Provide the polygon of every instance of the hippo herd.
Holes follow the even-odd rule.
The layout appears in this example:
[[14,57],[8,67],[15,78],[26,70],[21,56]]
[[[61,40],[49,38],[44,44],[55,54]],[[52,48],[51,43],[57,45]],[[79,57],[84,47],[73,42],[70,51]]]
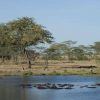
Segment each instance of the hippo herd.
[[[26,88],[30,88],[34,87],[38,89],[74,89],[75,85],[73,84],[61,84],[47,83],[41,83],[35,84],[31,84],[27,83],[29,84],[20,84],[21,87]],[[83,88],[95,88],[100,87],[100,83],[95,83],[97,84],[87,85],[81,85],[78,87]]]
[[75,86],[72,84],[52,84],[49,83],[45,84],[36,84],[33,86],[39,89],[71,89]]

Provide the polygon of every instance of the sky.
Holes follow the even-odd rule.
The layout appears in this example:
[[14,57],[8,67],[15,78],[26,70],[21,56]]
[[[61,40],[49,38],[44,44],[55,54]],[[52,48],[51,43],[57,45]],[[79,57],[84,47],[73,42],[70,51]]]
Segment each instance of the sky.
[[46,27],[46,29],[50,31],[53,35],[55,37],[55,41],[60,42],[66,41],[69,40],[78,41],[78,45],[79,44],[89,45],[96,41],[100,41],[100,0],[0,0],[0,23],[4,23],[15,19],[27,16],[28,17],[34,17],[36,22]]

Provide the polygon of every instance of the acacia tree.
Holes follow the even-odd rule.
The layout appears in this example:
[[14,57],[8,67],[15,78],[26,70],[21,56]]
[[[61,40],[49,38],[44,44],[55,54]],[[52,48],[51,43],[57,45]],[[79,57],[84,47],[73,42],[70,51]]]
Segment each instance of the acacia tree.
[[66,48],[65,48],[64,52],[66,52],[63,54],[67,56],[69,61],[71,60],[72,62],[73,56],[73,51],[72,51],[74,46],[77,42],[78,41],[67,40],[69,41],[65,41],[61,43],[64,44]]
[[74,56],[76,60],[83,60],[87,59],[86,54],[85,56],[85,52],[82,48],[78,47],[74,47],[72,51],[73,52],[73,56]]
[[11,40],[10,36],[9,29],[6,25],[7,24],[0,24],[0,58],[1,56],[3,63],[5,59],[4,58],[10,57],[10,54],[9,49],[11,48],[9,48]]
[[47,55],[48,57],[48,59],[53,60],[60,60],[62,55],[61,49],[62,49],[60,44],[56,43],[57,44],[53,44],[47,49],[46,49],[45,53],[49,54]]
[[70,60],[71,60],[73,55],[71,54],[73,54],[72,51],[73,47],[76,43],[76,41],[74,41],[68,40],[70,41],[66,41],[59,43],[55,43],[50,46],[47,50],[48,54],[48,58],[51,59],[61,60],[62,59],[66,59],[67,56],[69,61]]
[[[3,45],[9,43],[10,46],[15,46],[17,51],[22,52],[26,51],[26,47],[32,46],[33,44],[33,46],[38,44],[41,43],[51,43],[53,39],[52,34],[42,26],[36,23],[33,18],[25,17],[21,18],[20,18],[16,20],[11,21],[5,24],[3,27],[4,28],[6,27],[7,29],[3,29],[3,32],[1,27],[0,29],[0,33],[2,40],[1,39],[0,43],[2,43]],[[28,59],[29,61],[29,65],[30,63],[30,59]],[[3,34],[3,35],[1,34],[2,32]],[[7,36],[7,41],[6,39]],[[8,35],[5,35],[6,34]]]
[[52,38],[51,33],[42,26],[36,23],[33,19],[33,18],[24,17],[10,22],[8,23],[7,24],[7,25],[11,31],[12,35],[11,33],[12,39],[12,44],[17,44],[17,43],[22,46],[25,47],[32,45],[37,45],[39,43],[46,43],[44,42],[50,43],[52,41],[53,37]]
[[96,41],[92,47],[93,48],[95,53],[94,52],[95,58],[96,60],[100,60],[100,41],[97,41],[97,43]]
[[93,47],[97,55],[98,54],[99,56],[100,52],[100,42],[98,41],[99,42],[95,42]]

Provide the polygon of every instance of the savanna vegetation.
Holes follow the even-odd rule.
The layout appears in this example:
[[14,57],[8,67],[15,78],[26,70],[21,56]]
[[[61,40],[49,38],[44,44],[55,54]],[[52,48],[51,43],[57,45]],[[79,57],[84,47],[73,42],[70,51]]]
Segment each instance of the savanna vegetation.
[[37,53],[31,49],[30,51],[30,46],[35,46],[40,43],[51,43],[53,38],[51,33],[42,26],[36,23],[33,18],[24,17],[16,20],[14,20],[12,21],[7,23],[1,24],[0,25],[0,56],[2,60],[3,63],[5,60],[9,60],[14,59],[17,63],[18,56],[23,57],[26,53],[27,58],[29,62],[29,69],[31,66],[31,62],[30,60],[32,55],[33,57],[31,58],[35,59],[35,55],[37,55]]
[[[54,38],[50,32],[43,26],[39,24],[36,23],[33,18],[25,17],[24,17],[5,23],[1,23],[0,26],[0,71],[2,73],[7,73],[8,75],[12,73],[16,74],[22,72],[26,72],[23,74],[27,75],[29,73],[28,72],[32,74],[57,74],[70,74],[84,73],[82,72],[88,73],[87,69],[80,69],[82,70],[76,69],[68,69],[68,67],[77,66],[81,66],[85,65],[92,66],[96,66],[95,73],[96,73],[100,74],[99,71],[100,71],[99,66],[100,68],[100,41],[97,41],[93,44],[87,46],[83,45],[77,45],[77,41],[74,41],[70,40],[59,43],[54,42]],[[43,44],[47,44],[47,43],[51,45],[47,48],[45,48],[41,45]],[[45,69],[49,68],[50,66],[50,69],[46,71],[44,71]]]

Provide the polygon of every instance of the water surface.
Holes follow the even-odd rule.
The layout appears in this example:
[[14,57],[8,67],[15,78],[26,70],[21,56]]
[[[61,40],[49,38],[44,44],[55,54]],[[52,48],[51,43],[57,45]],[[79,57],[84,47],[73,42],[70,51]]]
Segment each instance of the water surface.
[[[100,83],[100,77],[98,76],[87,77],[85,76],[38,76],[24,77],[12,76],[8,76],[6,77],[0,78],[0,100],[100,100],[100,88],[99,86],[95,88],[80,88],[80,86],[89,85],[93,85],[97,83]],[[41,83],[56,83],[54,84],[62,83],[62,84],[66,83],[73,84],[75,85],[73,89],[63,89],[59,90],[53,89],[47,89],[41,90],[34,87],[30,88],[23,88],[19,85],[24,83],[28,83],[32,84]]]

